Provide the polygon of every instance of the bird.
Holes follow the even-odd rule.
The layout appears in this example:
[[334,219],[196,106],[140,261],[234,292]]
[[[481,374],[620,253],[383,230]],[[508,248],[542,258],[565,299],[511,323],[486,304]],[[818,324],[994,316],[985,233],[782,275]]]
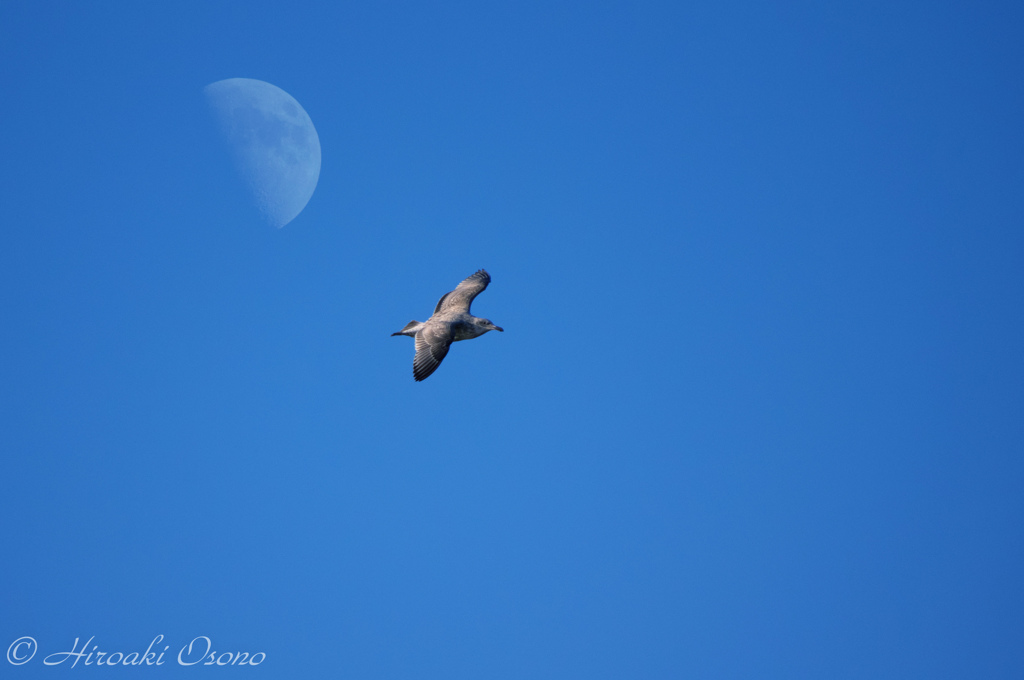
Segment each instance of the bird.
[[432,315],[425,322],[411,321],[401,330],[391,336],[409,336],[415,339],[415,353],[413,365],[413,375],[416,382],[424,380],[436,370],[448,352],[452,342],[475,338],[493,330],[503,332],[503,328],[497,326],[487,319],[476,317],[470,314],[470,306],[475,297],[486,289],[491,280],[490,276],[483,268],[459,283],[455,289],[443,295],[438,302]]

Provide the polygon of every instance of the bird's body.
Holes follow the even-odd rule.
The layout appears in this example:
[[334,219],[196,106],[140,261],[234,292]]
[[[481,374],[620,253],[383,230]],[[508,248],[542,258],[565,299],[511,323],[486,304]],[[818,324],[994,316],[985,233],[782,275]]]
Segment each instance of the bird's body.
[[436,305],[433,315],[425,322],[411,321],[402,330],[392,334],[409,336],[415,339],[416,352],[413,369],[415,381],[422,381],[434,372],[448,352],[452,342],[476,338],[491,330],[504,331],[489,320],[473,316],[469,313],[472,300],[486,288],[490,281],[490,276],[482,269],[460,283],[455,290],[445,294]]

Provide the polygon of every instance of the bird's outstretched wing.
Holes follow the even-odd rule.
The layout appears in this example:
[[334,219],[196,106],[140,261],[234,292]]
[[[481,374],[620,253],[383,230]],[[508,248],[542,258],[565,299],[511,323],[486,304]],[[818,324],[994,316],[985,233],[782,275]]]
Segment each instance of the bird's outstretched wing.
[[413,373],[416,381],[422,381],[434,372],[448,352],[452,341],[450,332],[446,329],[440,330],[432,324],[428,324],[415,335],[415,345],[416,353],[414,357]]
[[443,312],[469,313],[470,306],[474,298],[487,287],[491,279],[489,275],[485,270],[481,269],[460,283],[455,290],[445,294],[437,304],[434,313]]

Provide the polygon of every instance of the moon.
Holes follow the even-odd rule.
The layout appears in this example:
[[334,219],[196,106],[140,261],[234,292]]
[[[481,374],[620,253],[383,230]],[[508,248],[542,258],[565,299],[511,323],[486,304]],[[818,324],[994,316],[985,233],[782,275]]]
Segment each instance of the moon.
[[321,149],[317,133],[309,116],[299,103],[285,91],[267,82],[245,78],[230,78],[209,84],[204,89],[205,96],[223,137],[262,217],[273,227],[280,228],[292,221],[305,207],[315,190],[321,166]]

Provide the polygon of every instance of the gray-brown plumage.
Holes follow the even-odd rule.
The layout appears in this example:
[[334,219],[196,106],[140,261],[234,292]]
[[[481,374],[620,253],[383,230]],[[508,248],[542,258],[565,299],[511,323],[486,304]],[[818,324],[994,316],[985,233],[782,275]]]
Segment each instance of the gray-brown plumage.
[[391,334],[414,337],[416,353],[414,358],[413,373],[416,381],[422,381],[435,371],[448,352],[452,342],[475,338],[491,330],[504,331],[489,320],[473,316],[469,313],[472,300],[486,288],[491,279],[487,272],[481,269],[460,283],[455,290],[443,295],[436,306],[433,315],[425,322],[411,321],[401,331]]

